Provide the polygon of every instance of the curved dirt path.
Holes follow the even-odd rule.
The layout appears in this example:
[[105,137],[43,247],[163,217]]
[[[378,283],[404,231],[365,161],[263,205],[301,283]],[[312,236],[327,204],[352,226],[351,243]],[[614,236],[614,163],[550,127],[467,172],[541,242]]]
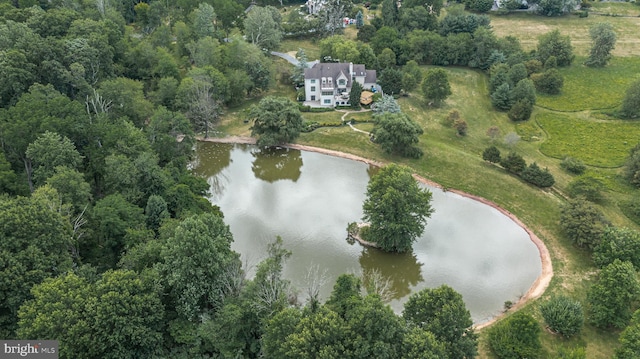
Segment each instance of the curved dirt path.
[[[452,192],[471,199],[478,201],[494,208],[509,218],[526,231],[532,241],[536,246],[539,252],[541,263],[541,272],[527,292],[513,305],[509,311],[516,311],[528,302],[541,296],[548,287],[553,276],[553,268],[550,254],[544,242],[513,214],[495,203],[484,198],[461,191],[453,189],[446,189],[446,191]],[[384,163],[347,153],[316,147],[297,144],[288,144],[282,147],[325,154],[357,161],[376,166],[384,166]],[[251,137],[230,136],[222,138],[207,138],[209,139],[198,138],[198,140],[212,142],[223,143],[256,144],[256,139]],[[443,189],[443,187],[437,183],[416,174],[414,174],[414,178],[423,183],[438,188]],[[503,317],[504,313],[494,317],[488,321],[475,326],[475,329],[482,329],[494,323]]]

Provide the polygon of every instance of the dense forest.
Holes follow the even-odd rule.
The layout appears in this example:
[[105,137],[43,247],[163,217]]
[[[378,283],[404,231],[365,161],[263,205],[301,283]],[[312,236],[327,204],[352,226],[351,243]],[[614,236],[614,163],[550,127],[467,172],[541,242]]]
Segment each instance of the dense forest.
[[60,340],[60,358],[326,357],[473,357],[478,350],[471,320],[459,294],[447,286],[417,294],[402,317],[392,313],[372,284],[349,275],[340,278],[327,304],[318,302],[316,281],[310,280],[308,302],[299,303],[294,288],[280,276],[285,259],[290,255],[276,238],[253,279],[248,279],[238,254],[229,248],[233,238],[218,208],[204,198],[209,189],[205,180],[191,175],[186,166],[192,158],[196,132],[207,134],[227,108],[267,91],[273,80],[273,62],[262,48],[277,46],[277,42],[261,42],[241,32],[266,16],[278,19],[270,25],[281,32],[279,14],[270,7],[244,12],[249,3],[221,0],[199,3],[191,1],[72,1],[3,1],[0,5],[0,137],[3,145],[0,155],[0,229],[0,338]]

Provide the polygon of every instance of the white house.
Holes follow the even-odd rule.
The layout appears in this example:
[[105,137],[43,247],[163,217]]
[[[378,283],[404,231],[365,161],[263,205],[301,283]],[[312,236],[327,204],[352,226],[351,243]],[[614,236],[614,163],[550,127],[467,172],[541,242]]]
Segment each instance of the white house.
[[344,106],[349,105],[349,95],[354,80],[361,84],[364,90],[370,90],[373,92],[381,91],[376,84],[377,79],[375,70],[366,70],[364,65],[349,63],[316,63],[310,68],[305,69],[304,73],[305,79],[305,102],[309,102],[316,106],[327,107]]

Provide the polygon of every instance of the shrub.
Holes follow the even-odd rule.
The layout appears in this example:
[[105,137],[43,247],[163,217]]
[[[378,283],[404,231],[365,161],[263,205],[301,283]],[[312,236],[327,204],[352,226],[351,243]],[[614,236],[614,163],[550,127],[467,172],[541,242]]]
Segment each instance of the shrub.
[[511,152],[504,158],[500,161],[500,165],[504,168],[509,172],[516,174],[520,174],[526,167],[526,163],[522,156],[519,155],[514,152]]
[[599,202],[603,200],[603,196],[601,191],[604,189],[603,183],[599,180],[595,178],[586,176],[574,179],[567,187],[567,191],[569,195],[573,198],[582,197],[591,202]]
[[556,68],[552,68],[542,73],[539,73],[531,75],[531,79],[535,86],[536,90],[542,93],[550,94],[552,95],[559,94],[563,85],[563,78]]
[[620,203],[619,206],[622,212],[630,219],[634,222],[640,225],[640,196],[636,196]]
[[575,300],[563,295],[555,296],[540,306],[541,313],[548,327],[553,331],[565,337],[570,337],[580,332],[584,322],[584,317],[582,305],[579,301]]
[[617,259],[630,262],[637,270],[640,269],[640,234],[634,230],[626,228],[621,228],[609,227],[605,229],[600,242],[594,249],[593,256],[594,263],[600,267],[606,266],[612,263]]
[[539,187],[544,188],[551,187],[555,182],[554,178],[547,168],[541,169],[535,162],[521,172],[521,177],[527,182]]
[[455,121],[453,126],[456,130],[458,135],[463,136],[465,136],[467,133],[468,126],[466,122],[462,119],[459,119]]
[[483,160],[493,163],[500,163],[501,159],[501,154],[499,150],[499,149],[494,146],[490,146],[484,150],[482,156]]
[[631,263],[621,261],[617,259],[602,269],[596,281],[588,291],[587,296],[590,306],[590,322],[600,328],[605,328],[612,327],[620,329],[625,327],[628,323],[632,315],[631,306],[637,300],[640,289],[635,269]]
[[458,110],[454,109],[449,112],[447,116],[443,121],[443,125],[447,127],[453,127],[456,121],[460,119],[460,114]]
[[583,173],[586,169],[586,167],[584,163],[578,159],[572,157],[566,156],[563,160],[560,165],[564,170],[570,173],[579,175]]
[[533,109],[533,105],[526,99],[522,99],[517,101],[509,111],[508,116],[513,122],[525,121],[529,119],[532,113]]
[[560,225],[568,239],[578,246],[593,249],[599,242],[604,230],[608,224],[608,222],[600,211],[588,202],[582,199],[573,199],[561,208]]
[[640,187],[640,144],[637,144],[632,150],[631,148],[630,154],[625,164],[624,171],[624,176],[629,182],[637,187]]
[[491,349],[497,357],[501,359],[524,358],[539,358],[542,348],[539,337],[541,330],[536,320],[530,314],[526,314],[522,312],[517,312],[510,317],[496,324],[488,330],[488,342]]
[[498,138],[500,134],[500,130],[499,127],[495,126],[491,126],[491,127],[487,129],[486,135],[491,138],[492,141],[494,141]]

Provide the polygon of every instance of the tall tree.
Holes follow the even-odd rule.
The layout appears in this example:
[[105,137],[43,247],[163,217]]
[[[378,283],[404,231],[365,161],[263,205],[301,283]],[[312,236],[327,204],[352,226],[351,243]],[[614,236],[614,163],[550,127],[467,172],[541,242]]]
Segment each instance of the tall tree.
[[569,66],[572,62],[575,56],[573,54],[573,48],[571,44],[571,38],[567,35],[562,35],[558,29],[542,35],[538,38],[537,55],[539,60],[544,63],[552,56],[556,57],[558,66]]
[[585,61],[585,65],[593,67],[602,67],[607,64],[611,57],[611,50],[614,49],[616,41],[616,34],[611,24],[607,23],[597,23],[588,30],[592,41],[592,45],[588,59]]
[[216,19],[216,13],[213,6],[209,4],[205,3],[200,3],[197,8],[193,10],[191,14],[192,28],[194,32],[198,38],[203,38],[208,36],[212,37],[216,37],[216,31],[215,27]]
[[352,108],[358,110],[356,109],[360,109],[361,93],[362,95],[363,88],[358,81],[353,81],[351,91],[350,89],[349,98],[349,102]]
[[474,358],[477,354],[478,337],[472,328],[473,322],[460,294],[446,284],[434,289],[425,289],[412,295],[404,306],[403,316],[406,321],[426,331],[433,333],[436,339],[445,346],[449,358]]
[[279,11],[275,8],[270,6],[264,7],[254,6],[248,13],[244,21],[244,31],[247,37],[247,39],[260,48],[271,50],[277,48],[283,36],[283,31],[281,25],[281,17]]
[[623,330],[618,339],[620,346],[615,351],[614,359],[632,359],[640,357],[640,310],[636,310],[628,326]]
[[382,168],[370,181],[367,187],[367,197],[363,205],[363,219],[370,223],[366,238],[380,246],[384,251],[399,252],[406,252],[411,250],[413,242],[423,233],[427,218],[432,214],[433,210],[430,203],[431,199],[431,192],[421,188],[413,177],[409,169],[394,164],[390,164]]
[[296,139],[299,135],[302,129],[302,117],[298,108],[297,104],[287,98],[268,96],[260,101],[259,104],[253,107],[249,115],[253,120],[252,131],[252,136],[258,136],[258,145],[262,147],[268,147],[288,143]]
[[72,263],[71,256],[69,252],[72,236],[71,228],[68,222],[49,202],[39,198],[26,198],[20,197],[13,199],[5,197],[0,197],[0,264],[0,335],[4,338],[13,338],[18,318],[18,309],[23,302],[31,297],[30,290],[34,285],[49,277],[53,277],[71,269]]
[[47,131],[41,135],[32,143],[27,147],[26,156],[31,162],[33,170],[33,175],[34,183],[38,185],[44,183],[46,179],[54,175],[56,166],[65,166],[74,169],[78,168],[82,161],[82,157],[74,145],[67,137],[63,137],[56,133]]
[[602,269],[596,281],[589,290],[587,294],[587,298],[590,306],[590,322],[596,326],[602,328],[612,327],[621,329],[625,327],[631,318],[632,314],[631,305],[637,300],[640,293],[640,287],[634,267],[630,262],[624,262],[617,259]]
[[163,264],[161,270],[168,294],[169,301],[176,311],[180,318],[192,321],[198,320],[198,316],[206,310],[220,308],[225,295],[223,279],[226,269],[239,261],[239,255],[230,248],[233,238],[228,226],[224,223],[222,218],[212,213],[201,214],[186,219],[177,227],[171,240],[167,241],[162,251]]
[[447,74],[445,70],[440,68],[435,68],[427,71],[425,78],[422,83],[422,91],[427,102],[433,102],[437,107],[452,93]]
[[422,128],[405,114],[401,113],[386,113],[375,117],[375,125],[372,133],[375,142],[380,144],[384,151],[390,154],[398,154],[407,157],[416,158],[420,158],[423,154],[422,150],[416,146],[419,141],[419,136],[423,134]]

